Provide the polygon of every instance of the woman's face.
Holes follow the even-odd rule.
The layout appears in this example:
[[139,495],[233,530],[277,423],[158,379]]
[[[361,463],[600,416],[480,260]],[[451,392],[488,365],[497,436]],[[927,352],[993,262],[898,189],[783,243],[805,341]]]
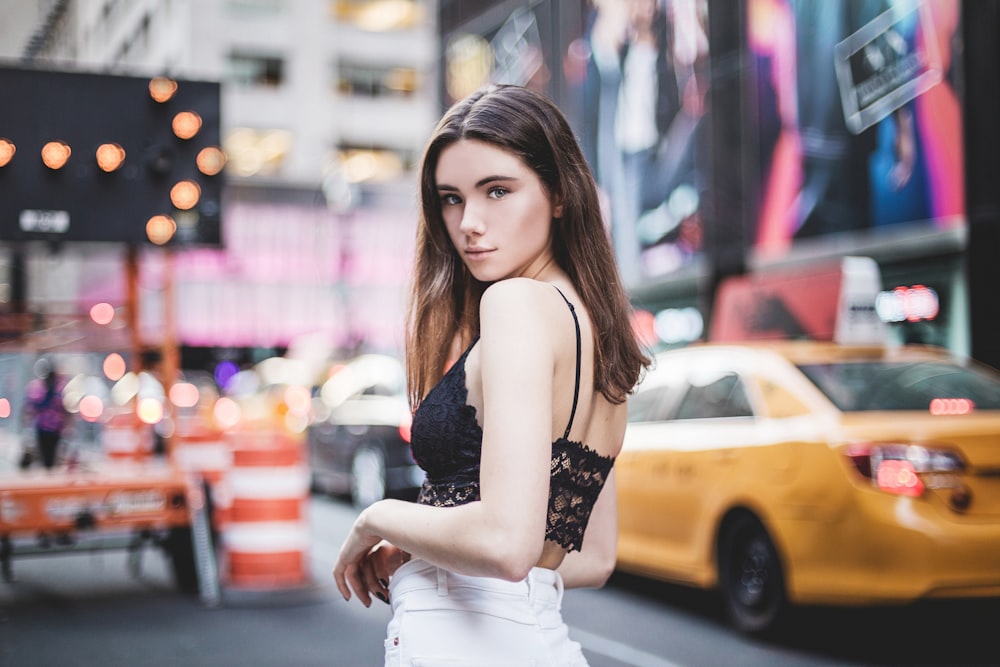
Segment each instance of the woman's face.
[[476,140],[461,140],[445,148],[439,156],[435,176],[444,221],[452,243],[474,277],[482,282],[491,282],[517,276],[534,277],[551,262],[550,234],[553,217],[562,214],[558,207],[554,208],[549,193],[537,174],[516,156],[491,144]]

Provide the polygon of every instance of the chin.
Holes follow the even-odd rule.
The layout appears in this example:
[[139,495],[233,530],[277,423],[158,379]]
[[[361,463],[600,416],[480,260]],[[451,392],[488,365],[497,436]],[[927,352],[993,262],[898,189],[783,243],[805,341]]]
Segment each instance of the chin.
[[478,281],[485,283],[492,283],[511,277],[510,274],[502,274],[490,271],[474,270],[470,268],[469,271],[473,278],[474,278]]

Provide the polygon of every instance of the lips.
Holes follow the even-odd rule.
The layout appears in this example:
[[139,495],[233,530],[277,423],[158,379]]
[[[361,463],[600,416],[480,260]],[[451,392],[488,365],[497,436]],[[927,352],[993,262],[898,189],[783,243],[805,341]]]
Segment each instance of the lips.
[[467,247],[465,250],[465,255],[471,258],[479,258],[484,256],[493,251],[494,249],[490,248],[472,247]]

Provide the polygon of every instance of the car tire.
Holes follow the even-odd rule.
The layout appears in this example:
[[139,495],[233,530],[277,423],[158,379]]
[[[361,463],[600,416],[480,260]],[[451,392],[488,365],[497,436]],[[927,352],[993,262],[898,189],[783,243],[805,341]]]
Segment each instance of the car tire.
[[386,462],[384,453],[380,447],[368,444],[359,447],[352,458],[351,471],[351,498],[355,508],[362,509],[386,497]]
[[724,525],[719,539],[718,568],[719,585],[727,615],[732,625],[741,632],[752,635],[773,634],[778,628],[787,604],[781,562],[773,542],[761,522],[751,514],[740,514],[731,517]]

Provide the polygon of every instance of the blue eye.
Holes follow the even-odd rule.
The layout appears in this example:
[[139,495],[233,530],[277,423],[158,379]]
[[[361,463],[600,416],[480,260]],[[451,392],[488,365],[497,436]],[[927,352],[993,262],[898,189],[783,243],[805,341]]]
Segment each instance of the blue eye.
[[500,186],[495,186],[489,189],[488,194],[491,198],[500,199],[510,192],[506,187]]
[[456,205],[461,203],[461,198],[454,194],[448,193],[441,195],[441,203],[445,206]]

